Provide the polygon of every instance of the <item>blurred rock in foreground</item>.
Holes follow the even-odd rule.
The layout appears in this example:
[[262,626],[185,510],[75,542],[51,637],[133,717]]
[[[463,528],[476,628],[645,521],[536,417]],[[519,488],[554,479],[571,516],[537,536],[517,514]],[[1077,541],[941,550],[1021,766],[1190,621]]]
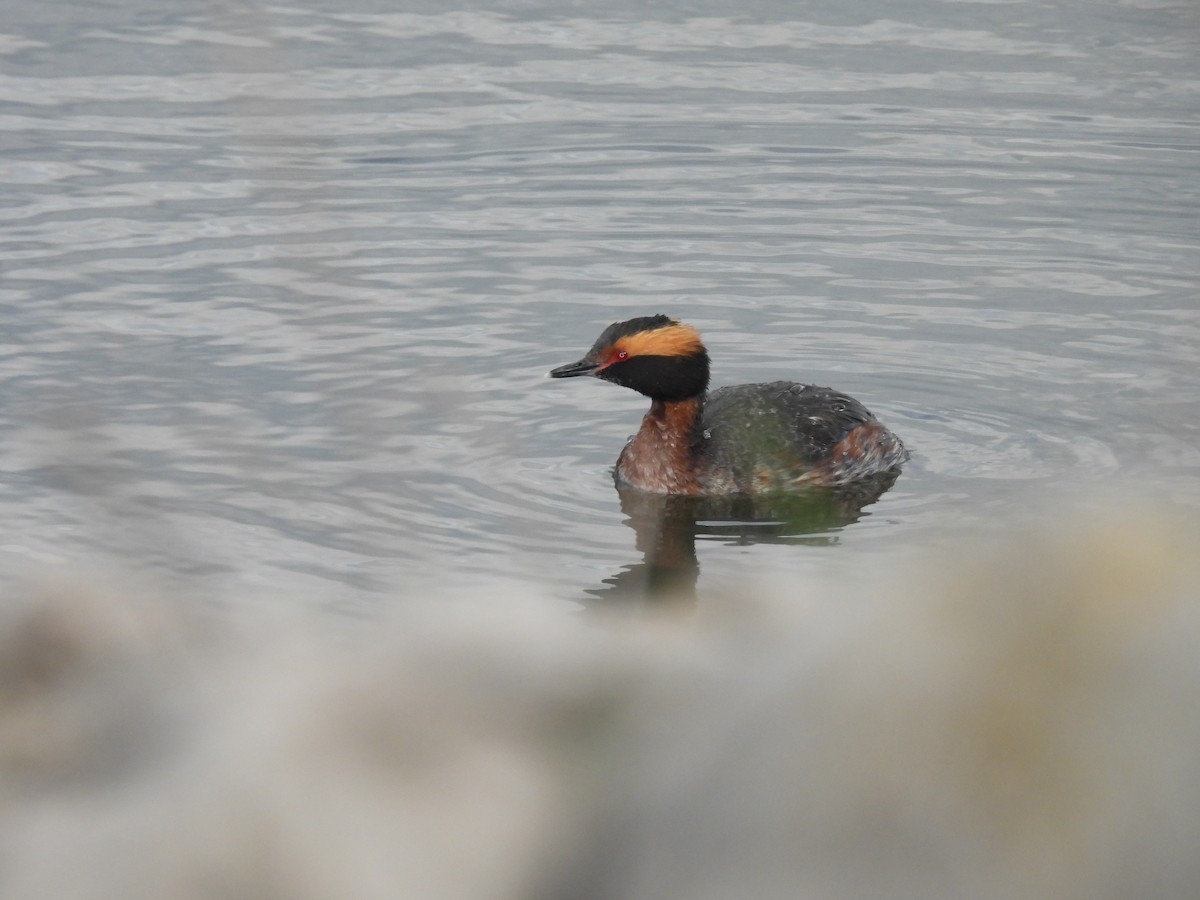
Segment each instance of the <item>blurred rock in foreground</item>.
[[944,551],[903,572],[876,572],[864,587],[764,584],[748,597],[704,597],[694,617],[598,621],[557,602],[498,596],[479,602],[407,602],[392,622],[360,625],[318,618],[258,624],[189,616],[162,603],[68,591],[0,608],[0,896],[16,900],[88,898],[439,898],[727,900],[731,898],[1176,898],[1194,895],[1200,868],[1200,550],[1180,524],[1142,513],[1021,538],[978,554]]

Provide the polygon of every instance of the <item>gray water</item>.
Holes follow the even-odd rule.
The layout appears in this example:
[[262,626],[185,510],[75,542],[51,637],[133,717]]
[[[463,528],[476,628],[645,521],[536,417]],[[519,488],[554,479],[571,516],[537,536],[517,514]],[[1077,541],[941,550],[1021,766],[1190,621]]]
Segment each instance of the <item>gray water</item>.
[[789,378],[852,392],[907,441],[914,456],[896,485],[855,519],[791,532],[715,520],[698,528],[699,590],[767,568],[789,573],[868,566],[883,556],[1017,519],[1033,498],[1066,487],[1078,498],[1117,482],[1200,509],[1199,365],[1200,9],[1194,2],[1143,2],[567,3],[405,4],[303,1],[282,6],[133,1],[81,6],[15,0],[0,23],[0,283],[7,337],[0,369],[5,573],[118,572],[211,604],[308,603],[367,615],[415,599],[518,582],[577,601],[643,559],[608,472],[643,411],[643,398],[601,382],[547,382],[546,369],[577,359],[608,322],[665,311],[701,328],[714,360],[714,384]]

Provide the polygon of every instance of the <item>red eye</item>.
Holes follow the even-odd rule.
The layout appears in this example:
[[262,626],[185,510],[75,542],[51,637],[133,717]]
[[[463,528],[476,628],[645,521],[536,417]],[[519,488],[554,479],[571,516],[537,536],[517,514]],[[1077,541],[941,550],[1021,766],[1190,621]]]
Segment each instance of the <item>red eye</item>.
[[616,355],[616,360],[620,361],[624,360],[628,358],[628,352],[621,349]]

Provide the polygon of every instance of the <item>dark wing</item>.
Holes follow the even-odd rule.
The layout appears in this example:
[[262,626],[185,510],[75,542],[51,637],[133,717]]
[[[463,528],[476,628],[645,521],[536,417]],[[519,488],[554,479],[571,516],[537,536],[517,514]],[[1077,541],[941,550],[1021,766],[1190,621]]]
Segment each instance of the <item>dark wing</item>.
[[874,416],[859,402],[846,394],[824,387],[781,382],[739,385],[718,389],[707,397],[703,418],[707,450],[738,468],[751,467],[759,460],[774,458],[813,465],[827,458],[831,450],[855,425],[875,421]]

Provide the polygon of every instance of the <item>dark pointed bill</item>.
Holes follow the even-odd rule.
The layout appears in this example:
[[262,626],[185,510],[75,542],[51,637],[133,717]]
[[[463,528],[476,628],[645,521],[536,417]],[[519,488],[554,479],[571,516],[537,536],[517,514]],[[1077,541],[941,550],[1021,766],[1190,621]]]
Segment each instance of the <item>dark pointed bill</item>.
[[555,368],[548,373],[549,376],[555,378],[561,378],[594,374],[597,369],[598,365],[585,359],[580,361]]

